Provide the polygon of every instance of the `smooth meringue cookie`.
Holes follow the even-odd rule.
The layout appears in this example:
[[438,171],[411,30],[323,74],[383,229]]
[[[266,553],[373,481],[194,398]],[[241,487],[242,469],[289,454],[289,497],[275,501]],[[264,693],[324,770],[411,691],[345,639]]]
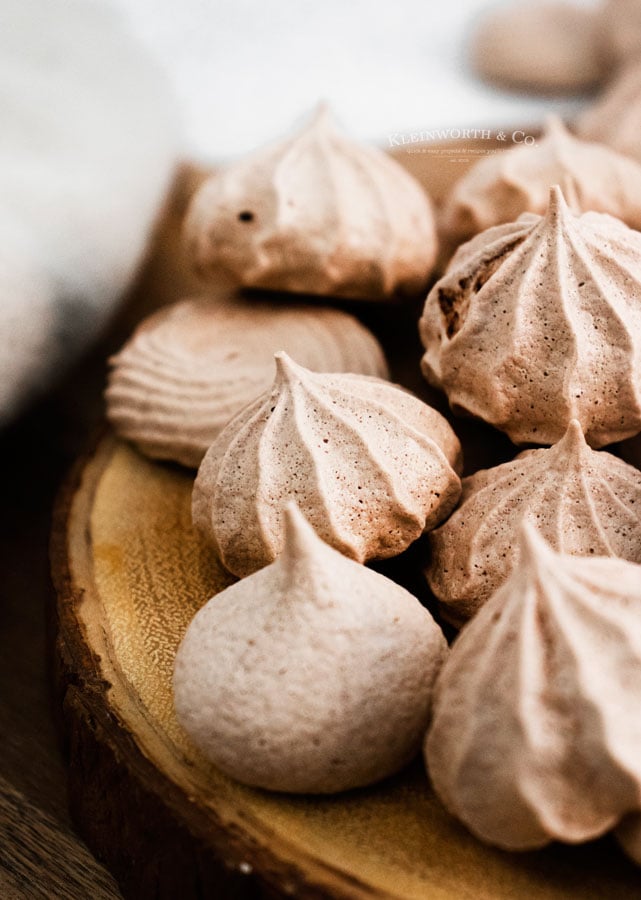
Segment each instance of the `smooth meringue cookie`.
[[588,141],[600,141],[636,161],[641,163],[641,141],[639,137],[641,130],[641,64],[625,66],[611,82],[594,105],[587,108],[577,119],[576,130],[579,136]]
[[637,62],[641,48],[641,5],[638,0],[604,0],[597,14],[598,28],[603,51],[611,65],[621,65]]
[[425,531],[441,522],[455,506],[460,493],[460,443],[443,416],[406,391],[379,379],[353,374],[320,374],[309,372],[282,352],[276,354],[276,378],[272,388],[233,419],[210,448],[201,464],[193,491],[193,521],[213,543],[225,568],[242,577],[273,561],[283,549],[283,511],[288,500],[295,500],[321,538],[344,554],[360,562],[397,555]]
[[610,216],[592,211],[576,217],[569,209],[558,186],[551,189],[548,209],[544,217],[524,213],[516,222],[491,228],[461,247],[428,296],[419,328],[426,351],[421,364],[428,382],[445,390],[454,412],[471,413],[507,433],[514,443],[552,444],[563,435],[571,418],[580,420],[589,443],[597,448],[641,432],[641,234]]
[[608,213],[621,219],[632,228],[641,228],[641,165],[609,147],[602,143],[589,142],[573,136],[558,117],[549,116],[544,133],[535,145],[522,144],[481,159],[455,185],[440,214],[439,225],[448,241],[456,245],[493,226],[514,221],[524,212],[544,214],[548,206],[550,186],[559,183],[566,192],[572,192],[574,202],[580,210]]
[[338,310],[317,306],[290,306],[250,301],[230,294],[229,302],[213,302],[205,298],[188,299],[162,309],[145,320],[120,352],[110,360],[111,368],[106,396],[108,417],[119,435],[137,444],[140,450],[153,458],[167,459],[197,468],[210,445],[230,419],[269,387],[273,380],[273,354],[282,348],[296,353],[301,362],[314,370],[354,372],[387,378],[388,372],[383,352],[375,337],[352,316]]
[[340,134],[326,108],[322,106],[314,118],[299,132],[244,159],[206,180],[194,196],[185,224],[186,241],[193,264],[203,277],[225,268],[244,286],[350,298],[381,299],[396,295],[421,294],[436,261],[437,241],[431,202],[417,181],[396,161],[378,149],[356,143]]
[[426,574],[431,588],[443,606],[443,614],[455,624],[461,624],[476,612],[503,583],[516,565],[519,529],[524,521],[535,521],[541,533],[555,549],[576,556],[615,556],[641,564],[641,472],[608,452],[592,450],[586,443],[579,422],[573,421],[562,439],[554,447],[524,451],[513,460],[463,479],[463,491],[460,506],[444,525],[430,534],[432,557]]
[[322,542],[292,503],[284,513],[285,540],[282,555],[275,562],[213,597],[197,614],[188,629],[176,656],[173,685],[177,718],[203,754],[228,775],[247,784],[278,791],[330,793],[372,783],[397,771],[419,751],[429,718],[433,683],[447,652],[446,640],[430,615],[411,594],[388,579],[348,559]]
[[482,840],[513,850],[536,849],[555,839],[573,844],[592,839],[611,829],[627,812],[641,808],[641,567],[618,559],[597,558],[581,559],[555,553],[531,527],[521,539],[520,560],[509,579],[458,637],[437,682],[432,723],[426,743],[426,760],[434,788],[449,810]]
[[489,12],[480,23],[473,38],[471,51],[474,68],[483,78],[507,87],[552,93],[569,93],[586,90],[600,81],[603,75],[603,61],[597,26],[601,23],[594,11],[566,2],[536,2],[503,4]]

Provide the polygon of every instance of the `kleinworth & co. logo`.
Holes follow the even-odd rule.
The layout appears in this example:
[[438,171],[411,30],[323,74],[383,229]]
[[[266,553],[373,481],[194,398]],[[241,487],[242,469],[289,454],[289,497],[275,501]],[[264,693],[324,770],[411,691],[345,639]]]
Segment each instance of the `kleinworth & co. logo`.
[[454,162],[458,161],[462,162],[469,161],[470,156],[490,155],[500,151],[505,144],[536,146],[537,140],[535,135],[523,129],[518,129],[511,131],[492,129],[447,127],[407,132],[395,132],[388,135],[388,148],[404,148],[407,153],[424,153],[449,157]]

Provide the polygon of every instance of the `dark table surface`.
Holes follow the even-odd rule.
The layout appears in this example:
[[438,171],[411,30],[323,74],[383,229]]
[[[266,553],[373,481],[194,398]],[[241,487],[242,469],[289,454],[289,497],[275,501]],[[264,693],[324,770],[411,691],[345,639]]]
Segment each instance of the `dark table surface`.
[[101,346],[53,393],[0,434],[0,491],[2,513],[0,527],[0,896],[5,900],[16,898],[119,898],[118,887],[74,833],[67,810],[66,775],[62,735],[56,727],[50,662],[51,642],[48,630],[50,595],[48,547],[52,505],[61,481],[101,414],[100,389],[106,346]]

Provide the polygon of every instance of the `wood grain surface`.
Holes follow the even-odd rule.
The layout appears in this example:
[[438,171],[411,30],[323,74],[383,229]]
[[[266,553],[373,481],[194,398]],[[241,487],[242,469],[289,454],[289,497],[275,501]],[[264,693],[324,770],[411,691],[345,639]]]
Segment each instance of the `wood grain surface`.
[[48,814],[17,791],[0,777],[0,827],[3,839],[0,845],[0,895],[6,900],[20,897],[47,898],[62,897],[98,900],[108,900],[119,895],[112,877],[98,865],[87,849],[81,844],[70,828],[61,822],[57,816]]

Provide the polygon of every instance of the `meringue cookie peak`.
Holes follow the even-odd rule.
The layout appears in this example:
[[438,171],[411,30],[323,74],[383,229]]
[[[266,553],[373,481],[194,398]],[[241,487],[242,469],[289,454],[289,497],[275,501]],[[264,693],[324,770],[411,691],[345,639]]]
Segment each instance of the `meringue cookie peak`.
[[522,452],[512,461],[464,478],[461,504],[445,524],[430,534],[431,562],[426,574],[431,588],[443,606],[444,615],[455,624],[460,624],[472,616],[504,582],[516,564],[517,536],[524,520],[536,520],[541,533],[555,548],[576,556],[616,556],[641,564],[641,472],[607,452],[592,450],[585,441],[580,423],[573,421],[562,439],[553,447]]
[[185,237],[194,267],[205,277],[223,267],[245,286],[341,297],[381,299],[398,294],[421,294],[436,260],[436,235],[431,203],[419,184],[393,159],[378,149],[360,145],[341,135],[327,109],[323,108],[299,133],[255,153],[206,180],[194,196],[185,224]]
[[457,244],[493,226],[513,221],[524,211],[543,215],[547,206],[550,184],[573,182],[581,210],[609,213],[626,222],[630,227],[641,228],[641,165],[609,147],[577,138],[568,131],[560,118],[551,115],[546,121],[545,132],[536,145],[520,145],[478,161],[456,184],[442,212],[440,226],[450,243]]
[[592,212],[575,217],[566,205],[560,187],[552,187],[545,217],[524,213],[516,222],[489,229],[458,249],[445,274],[429,293],[419,328],[426,351],[421,364],[427,380],[445,390],[453,410],[472,413],[506,432],[515,443],[553,443],[562,436],[571,418],[580,419],[590,445],[599,447],[641,431],[641,234],[608,215]]
[[[343,405],[353,406],[357,414],[357,420],[363,424],[370,419],[372,413],[358,408],[367,404],[358,402],[350,403],[350,395],[371,399],[372,404],[389,412],[394,408],[399,417],[406,421],[412,430],[418,432],[422,442],[436,442],[450,465],[459,473],[462,469],[462,457],[460,444],[455,434],[445,419],[435,410],[401,387],[378,378],[351,373],[342,373],[344,377],[336,379],[332,373],[315,373],[295,361],[282,349],[274,354],[275,374],[273,393],[277,396],[283,392],[302,395],[305,401],[314,401],[323,388],[327,389],[332,406],[338,407],[337,414]],[[323,443],[330,443],[329,439],[323,439]],[[371,427],[376,431],[376,422]],[[429,432],[433,437],[424,437]]]
[[448,648],[438,626],[416,598],[390,580],[342,556],[321,541],[293,503],[283,511],[285,539],[282,555],[273,563],[223,591],[202,608],[191,623],[177,653],[174,674],[175,707],[179,720],[201,752],[224,772],[244,783],[278,791],[320,793],[340,791],[374,782],[397,771],[418,752],[428,723],[434,681]]
[[357,561],[394,556],[449,514],[458,499],[461,484],[454,468],[460,467],[460,444],[446,420],[440,414],[404,390],[381,380],[353,374],[322,374],[310,372],[283,353],[276,354],[276,377],[273,387],[231,421],[206,454],[195,482],[193,497],[193,522],[214,542],[224,566],[241,577],[271,562],[281,552],[283,539],[282,511],[288,499],[295,499],[322,539]]
[[628,812],[641,808],[641,720],[638,714],[641,702],[641,567],[618,559],[580,559],[555,553],[531,527],[525,526],[520,542],[520,560],[509,579],[457,639],[437,684],[433,722],[426,743],[426,761],[435,789],[447,807],[481,839],[507,849],[520,850],[539,847],[554,839],[574,843],[589,840],[609,830]]

